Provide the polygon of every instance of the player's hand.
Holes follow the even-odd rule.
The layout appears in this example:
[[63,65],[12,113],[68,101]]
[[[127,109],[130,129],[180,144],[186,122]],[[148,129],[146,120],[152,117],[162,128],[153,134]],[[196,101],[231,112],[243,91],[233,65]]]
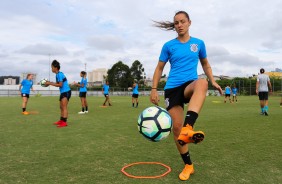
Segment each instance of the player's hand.
[[219,91],[220,95],[223,95],[223,92],[221,87],[215,82],[211,84],[213,85],[212,86]]
[[150,99],[151,103],[152,103],[158,106],[159,98],[158,92],[157,89],[153,89],[151,90]]

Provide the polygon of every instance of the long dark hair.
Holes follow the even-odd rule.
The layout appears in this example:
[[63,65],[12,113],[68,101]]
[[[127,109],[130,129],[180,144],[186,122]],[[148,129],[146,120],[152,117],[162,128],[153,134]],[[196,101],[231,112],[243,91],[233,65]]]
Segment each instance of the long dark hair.
[[[154,26],[165,30],[175,30],[174,23],[175,22],[167,21],[152,21],[154,22]],[[179,11],[175,13],[174,17],[179,14],[184,14],[189,21],[190,19],[190,18],[187,12],[183,11]]]
[[81,71],[81,72],[82,75],[85,79],[87,72],[83,71]]
[[59,71],[60,69],[60,64],[57,60],[53,60],[52,65],[54,67],[58,69]]

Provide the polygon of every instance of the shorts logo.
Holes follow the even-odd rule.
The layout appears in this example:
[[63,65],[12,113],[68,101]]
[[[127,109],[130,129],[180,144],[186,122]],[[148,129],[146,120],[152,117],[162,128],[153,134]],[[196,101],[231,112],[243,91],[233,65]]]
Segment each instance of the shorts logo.
[[169,98],[167,98],[165,99],[166,109],[169,105]]
[[197,52],[198,50],[198,45],[196,44],[190,44],[190,50],[193,52]]

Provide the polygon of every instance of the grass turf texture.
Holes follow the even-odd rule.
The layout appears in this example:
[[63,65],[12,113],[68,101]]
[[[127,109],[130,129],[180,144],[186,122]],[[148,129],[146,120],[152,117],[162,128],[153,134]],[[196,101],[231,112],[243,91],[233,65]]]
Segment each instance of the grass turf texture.
[[[148,97],[139,97],[139,108],[131,108],[131,97],[111,97],[114,106],[106,108],[100,108],[105,97],[87,97],[89,105],[89,113],[84,115],[76,114],[81,110],[79,97],[72,97],[69,104],[69,127],[57,129],[52,123],[57,121],[60,115],[58,97],[30,97],[27,110],[39,113],[25,116],[21,114],[21,97],[0,97],[0,183],[61,183],[93,183],[97,184],[120,183],[183,183],[177,178],[183,167],[183,163],[177,151],[171,134],[168,139],[158,143],[148,141],[137,131],[137,118],[141,111],[151,105]],[[204,131],[206,135],[205,141],[197,145],[190,145],[190,152],[195,169],[195,174],[190,177],[189,183],[257,183],[282,183],[282,138],[281,134],[282,126],[282,109],[279,105],[280,97],[270,97],[269,117],[259,115],[260,111],[258,97],[253,96],[243,97],[239,96],[239,103],[233,104],[213,103],[213,101],[223,101],[224,97],[208,97],[197,121],[195,129]],[[155,179],[134,179],[126,177],[120,171],[123,166],[135,162],[155,162],[163,163],[171,167],[172,172],[163,178]],[[134,175],[159,175],[166,171],[161,166],[141,165],[128,168],[127,172]]]

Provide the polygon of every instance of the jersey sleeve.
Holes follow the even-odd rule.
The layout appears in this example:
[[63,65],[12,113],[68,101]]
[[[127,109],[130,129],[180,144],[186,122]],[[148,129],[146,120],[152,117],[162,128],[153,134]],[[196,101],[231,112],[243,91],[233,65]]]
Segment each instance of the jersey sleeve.
[[160,55],[159,60],[159,61],[166,62],[169,60],[169,52],[168,48],[166,44],[163,45]]
[[203,41],[201,41],[200,46],[199,55],[199,59],[203,59],[208,57],[207,56],[205,44]]
[[57,75],[57,82],[63,82],[64,76],[60,71]]

